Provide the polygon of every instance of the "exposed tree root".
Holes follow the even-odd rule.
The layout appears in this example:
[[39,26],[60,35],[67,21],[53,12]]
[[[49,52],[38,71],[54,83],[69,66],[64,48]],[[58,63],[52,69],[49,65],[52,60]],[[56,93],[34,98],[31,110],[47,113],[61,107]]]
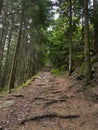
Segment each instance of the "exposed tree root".
[[18,95],[11,95],[14,97],[23,97],[25,96],[20,94]]
[[66,99],[61,99],[57,100],[52,100],[48,102],[45,103],[45,107],[46,107],[53,104],[61,102],[66,102]]
[[3,127],[0,127],[0,130],[3,130]]
[[45,120],[49,119],[47,120],[58,119],[69,119],[78,118],[81,116],[77,114],[73,115],[59,115],[55,113],[49,113],[51,114],[46,114],[33,116],[28,119],[24,119],[20,124],[21,125],[26,123],[24,122],[33,121],[38,121],[46,119]]

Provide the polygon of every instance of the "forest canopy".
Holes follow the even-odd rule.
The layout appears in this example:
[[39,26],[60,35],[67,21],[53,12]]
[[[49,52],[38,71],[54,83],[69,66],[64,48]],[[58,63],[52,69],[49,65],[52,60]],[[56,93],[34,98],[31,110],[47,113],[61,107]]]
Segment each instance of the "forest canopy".
[[97,61],[98,47],[98,1],[96,0],[55,0],[49,1],[51,0],[27,0],[29,1],[23,0],[0,0],[0,90],[6,89],[11,93],[11,89],[16,87],[22,84],[32,77],[36,73],[46,64],[52,64],[52,66],[61,70],[68,70],[70,76],[78,67],[80,72],[86,79],[87,84],[91,80],[92,76],[92,70],[96,69],[91,66]]

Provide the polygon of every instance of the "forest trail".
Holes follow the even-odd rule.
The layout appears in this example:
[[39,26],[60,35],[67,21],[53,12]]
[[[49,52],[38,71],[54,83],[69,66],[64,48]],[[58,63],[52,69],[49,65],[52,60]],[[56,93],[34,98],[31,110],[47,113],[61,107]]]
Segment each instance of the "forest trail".
[[98,99],[97,97],[95,102],[92,98],[88,96],[85,96],[82,91],[82,84],[77,81],[73,79],[66,77],[61,76],[63,77],[57,76],[59,77],[54,77],[51,73],[46,71],[43,71],[39,73],[38,77],[37,77],[30,83],[28,87],[26,87],[20,91],[9,95],[3,96],[0,97],[0,130],[98,130]]

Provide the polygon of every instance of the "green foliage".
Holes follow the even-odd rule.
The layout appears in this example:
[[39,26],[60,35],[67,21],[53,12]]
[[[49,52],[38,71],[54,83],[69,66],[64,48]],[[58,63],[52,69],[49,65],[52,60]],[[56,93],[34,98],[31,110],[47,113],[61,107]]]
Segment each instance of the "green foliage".
[[83,63],[84,58],[83,57],[83,52],[77,52],[74,58],[75,60],[75,65],[78,66]]
[[[23,0],[10,0],[8,1],[4,1],[4,7],[2,13],[3,13],[3,17],[1,19],[2,23],[6,26],[3,31],[3,26],[0,31],[2,35],[2,44],[0,47],[0,51],[2,48],[2,56],[0,59],[0,85],[0,89],[3,89],[6,85],[7,87],[8,82],[11,81],[11,85],[8,86],[16,89],[17,86],[19,86],[25,82],[23,81],[25,81],[30,78],[44,66],[46,62],[47,52],[46,46],[47,38],[47,26],[49,25],[50,17],[50,13],[49,11],[51,7],[51,3],[50,0],[27,0],[29,1]],[[3,45],[4,47],[4,53],[3,50]]]
[[98,62],[98,58],[95,56],[96,57],[92,57],[91,62],[91,64],[93,64],[97,62]]
[[[69,59],[69,47],[70,39],[69,35],[70,31],[69,18],[69,6],[70,2],[68,1],[63,1],[58,4],[60,4],[58,10],[57,10],[59,13],[59,17],[51,23],[50,28],[51,28],[48,35],[48,41],[49,39],[48,46],[48,52],[50,60],[54,67],[60,68],[62,66],[66,65],[65,69],[68,69]],[[83,61],[83,45],[84,47],[83,40],[83,35],[82,37],[83,28],[80,20],[82,16],[82,7],[83,2],[79,3],[79,1],[72,1],[74,12],[74,13],[72,17],[72,56],[73,70],[77,65],[82,63]]]
[[52,74],[58,74],[59,73],[59,69],[53,68],[51,71]]
[[51,73],[55,75],[64,75],[65,71],[61,68],[53,68],[52,70],[51,68]]
[[55,23],[55,27],[54,25],[53,30],[48,32],[48,42],[49,40],[47,47],[48,45],[48,54],[50,55],[48,55],[50,59],[52,64],[53,64],[53,66],[57,67],[61,67],[61,66],[66,64],[66,61],[68,61],[68,57],[64,57],[67,56],[68,56],[68,43],[66,39],[65,38],[65,32],[62,21],[60,20],[62,19],[57,19],[59,20],[54,21]]
[[[52,64],[55,69],[52,69],[51,72],[55,74],[58,74],[65,70],[69,69],[69,49],[71,40],[70,39],[70,29],[72,32],[72,66],[72,70],[75,70],[75,68],[80,66],[80,73],[84,73],[85,66],[84,65],[84,26],[83,28],[84,23],[81,23],[84,21],[83,6],[83,1],[81,0],[72,0],[72,27],[71,29],[70,22],[70,1],[68,0],[64,1],[57,0],[55,7],[57,3],[58,8],[57,9],[57,13],[59,13],[59,17],[56,19],[54,19],[53,14],[56,12],[51,9],[56,8],[50,5],[53,3],[49,0],[10,0],[8,1],[4,1],[3,16],[1,19],[1,24],[3,22],[5,26],[3,31],[1,27],[1,34],[4,33],[1,40],[2,44],[2,46],[5,42],[5,46],[3,56],[1,59],[1,77],[0,81],[4,81],[4,85],[3,87],[7,85],[8,83],[9,78],[9,74],[11,70],[12,65],[18,38],[19,34],[19,30],[20,22],[22,12],[24,4],[24,7],[23,18],[21,31],[18,50],[19,50],[15,63],[16,67],[15,68],[15,76],[14,81],[15,87],[18,86],[28,79],[42,67],[46,64]],[[89,19],[90,30],[89,31],[91,47],[91,50],[93,50],[93,43],[94,39],[93,38],[94,30],[93,23],[94,21],[91,22],[91,16]],[[96,62],[97,60],[96,58],[92,58],[92,64]],[[21,88],[28,84],[28,80],[25,85],[18,87]],[[10,36],[10,32],[12,29],[12,36]],[[9,51],[8,49],[8,45],[10,44]],[[6,18],[4,17],[7,17],[5,21],[2,20]],[[6,60],[8,57],[8,61]],[[6,65],[6,61],[8,62]],[[98,19],[94,20],[97,21]]]

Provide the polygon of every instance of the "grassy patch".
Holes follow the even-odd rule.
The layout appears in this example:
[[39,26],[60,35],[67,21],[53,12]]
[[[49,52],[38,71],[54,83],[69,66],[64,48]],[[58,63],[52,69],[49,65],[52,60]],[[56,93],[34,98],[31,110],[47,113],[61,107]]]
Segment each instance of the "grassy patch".
[[51,71],[52,74],[57,75],[64,75],[65,73],[65,71],[58,68],[52,68]]

